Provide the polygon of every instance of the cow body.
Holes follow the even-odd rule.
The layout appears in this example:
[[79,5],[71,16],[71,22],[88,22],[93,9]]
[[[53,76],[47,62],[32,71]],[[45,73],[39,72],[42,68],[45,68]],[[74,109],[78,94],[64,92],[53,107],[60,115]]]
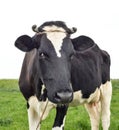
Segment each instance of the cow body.
[[91,122],[91,130],[99,130],[100,113],[101,114],[103,130],[108,130],[110,123],[110,105],[112,90],[110,79],[110,58],[107,52],[102,50],[95,44],[93,40],[85,36],[81,36],[74,39],[70,39],[69,35],[73,32],[71,30],[59,22],[50,22],[44,24],[38,28],[38,31],[31,41],[28,36],[23,36],[17,39],[15,45],[20,49],[26,52],[19,81],[20,90],[24,96],[27,101],[28,114],[29,120],[29,130],[35,130],[38,124],[40,118],[44,110],[47,100],[49,100],[43,119],[45,119],[51,109],[55,107],[57,112],[54,124],[52,130],[63,130],[64,126],[65,118],[68,106],[76,106],[81,104],[85,104],[85,106],[89,114]]

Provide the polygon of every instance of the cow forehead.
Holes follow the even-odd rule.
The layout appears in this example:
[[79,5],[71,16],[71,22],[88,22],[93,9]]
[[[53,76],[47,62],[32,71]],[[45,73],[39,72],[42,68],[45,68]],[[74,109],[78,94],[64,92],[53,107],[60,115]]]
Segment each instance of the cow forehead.
[[62,46],[63,40],[66,36],[66,34],[65,33],[53,32],[51,33],[47,33],[47,35],[46,35],[48,39],[49,39],[54,47],[55,50],[58,57],[61,57],[61,52],[60,51]]
[[63,43],[63,39],[65,38],[67,34],[66,34],[64,29],[62,27],[58,27],[53,25],[54,26],[47,26],[42,29],[46,32],[47,39],[48,38],[49,39],[54,47],[55,50],[58,57],[61,57],[61,55],[60,51]]

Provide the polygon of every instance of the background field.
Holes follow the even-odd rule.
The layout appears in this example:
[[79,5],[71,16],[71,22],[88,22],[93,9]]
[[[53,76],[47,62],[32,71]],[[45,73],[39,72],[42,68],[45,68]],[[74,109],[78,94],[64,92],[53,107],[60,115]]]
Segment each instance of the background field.
[[[18,85],[18,80],[0,80],[0,130],[28,130],[28,125],[27,114],[26,103],[24,99],[19,90]],[[65,130],[90,130],[90,123],[88,115],[86,111],[83,107],[84,106],[78,106],[80,107],[70,108],[69,108],[66,120]],[[113,88],[113,93],[111,107],[111,123],[110,130],[119,130],[119,80],[112,80]],[[41,130],[51,130],[53,122],[55,115],[55,110],[52,110],[47,119],[42,123]],[[101,130],[102,130],[101,126],[100,129]]]

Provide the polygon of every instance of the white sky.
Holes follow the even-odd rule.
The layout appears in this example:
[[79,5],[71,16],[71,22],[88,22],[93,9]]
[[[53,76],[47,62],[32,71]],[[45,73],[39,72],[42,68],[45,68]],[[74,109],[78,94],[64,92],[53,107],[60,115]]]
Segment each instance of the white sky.
[[53,20],[60,20],[64,21],[71,27],[77,27],[78,31],[71,37],[75,37],[81,35],[86,35],[90,37],[103,49],[107,51],[108,51],[111,56],[111,78],[119,78],[119,4],[118,0],[58,0],[5,0],[1,0],[0,3],[0,78],[18,78],[19,76],[23,59],[25,53],[19,50],[14,47],[14,42],[16,38],[23,34],[27,34],[31,36],[35,35],[34,34],[30,27],[34,24],[41,25],[43,22]]

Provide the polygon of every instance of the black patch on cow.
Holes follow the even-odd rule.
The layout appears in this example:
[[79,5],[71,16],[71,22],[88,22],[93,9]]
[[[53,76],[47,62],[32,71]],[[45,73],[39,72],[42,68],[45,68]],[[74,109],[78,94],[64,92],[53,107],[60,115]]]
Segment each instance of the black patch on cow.
[[62,105],[64,106],[57,106],[56,111],[56,116],[55,121],[53,127],[61,127],[62,124],[63,126],[63,121],[65,116],[67,112],[68,106],[66,105]]

